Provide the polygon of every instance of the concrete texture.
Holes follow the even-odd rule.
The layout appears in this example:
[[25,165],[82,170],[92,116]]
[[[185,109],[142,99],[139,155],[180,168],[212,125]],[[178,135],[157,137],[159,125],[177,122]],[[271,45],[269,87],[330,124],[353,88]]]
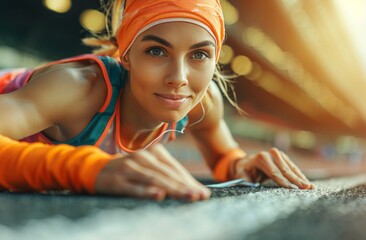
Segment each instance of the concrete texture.
[[41,194],[0,193],[0,239],[89,239],[206,239],[210,240],[235,239],[364,239],[364,225],[366,218],[366,175],[357,176],[315,181],[317,188],[313,190],[298,190],[278,188],[273,184],[269,183],[259,188],[240,188],[236,187],[220,189],[212,189],[212,198],[207,201],[192,203],[170,199],[160,202],[119,197],[75,195],[64,192]]

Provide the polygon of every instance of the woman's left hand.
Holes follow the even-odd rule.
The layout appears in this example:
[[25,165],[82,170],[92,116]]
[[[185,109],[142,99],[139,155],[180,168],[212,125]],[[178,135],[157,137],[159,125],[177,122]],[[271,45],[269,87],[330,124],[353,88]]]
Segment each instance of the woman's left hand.
[[314,185],[310,182],[293,162],[289,158],[285,153],[281,151],[276,148],[272,148],[268,151],[264,151],[254,155],[250,155],[243,158],[233,163],[230,174],[231,178],[243,178],[249,181],[254,182],[260,182],[266,179],[266,178],[270,178],[280,186],[283,187],[290,188],[313,189]]

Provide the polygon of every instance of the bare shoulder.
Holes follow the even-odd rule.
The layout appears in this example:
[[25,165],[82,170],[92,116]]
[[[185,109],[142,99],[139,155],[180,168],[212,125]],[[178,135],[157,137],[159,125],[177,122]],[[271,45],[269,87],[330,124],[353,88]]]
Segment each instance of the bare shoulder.
[[29,85],[33,86],[34,85],[42,84],[43,88],[48,88],[48,90],[58,90],[55,92],[63,92],[63,94],[71,95],[75,95],[75,97],[86,94],[92,90],[97,85],[103,89],[105,86],[101,70],[97,63],[93,61],[75,61],[77,62],[62,63],[49,66],[36,70],[32,76]]
[[57,64],[38,69],[35,72],[32,76],[29,83],[24,87],[23,91],[26,92],[25,96],[37,106],[42,111],[48,111],[47,116],[54,119],[52,122],[59,122],[64,116],[72,119],[73,117],[94,115],[103,104],[107,93],[107,89],[100,66],[93,61],[88,60]]
[[8,113],[0,115],[0,133],[16,139],[20,139],[40,131],[48,130],[49,135],[58,140],[68,139],[82,130],[91,118],[100,108],[104,103],[107,91],[101,71],[96,63],[86,61],[82,62],[73,62],[48,66],[37,69],[31,77],[29,82],[23,87],[15,91],[5,94],[0,95],[0,111]]

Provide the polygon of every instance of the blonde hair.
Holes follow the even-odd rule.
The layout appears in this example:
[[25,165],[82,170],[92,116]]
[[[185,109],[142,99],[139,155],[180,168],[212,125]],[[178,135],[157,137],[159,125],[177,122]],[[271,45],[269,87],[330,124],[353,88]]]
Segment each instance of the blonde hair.
[[105,25],[106,32],[101,34],[90,33],[94,36],[88,37],[82,39],[83,44],[90,47],[94,48],[93,53],[100,55],[106,55],[118,59],[119,57],[118,45],[115,37],[118,29],[120,25],[122,18],[125,0],[113,0],[106,3],[102,0],[101,3],[102,10],[105,12],[105,19],[106,27]]
[[[93,35],[91,37],[87,37],[82,39],[83,44],[90,47],[94,48],[93,53],[99,55],[106,55],[118,59],[120,55],[118,49],[118,45],[115,37],[118,29],[121,24],[125,2],[125,0],[112,0],[107,3],[101,0],[101,5],[102,9],[105,13],[106,22],[105,33],[101,34],[90,33]],[[217,63],[214,75],[214,80],[217,84],[222,93],[226,98],[231,105],[241,114],[246,114],[239,106],[237,102],[237,98],[234,90],[233,81],[237,76],[233,75],[226,75],[222,73],[221,68]]]

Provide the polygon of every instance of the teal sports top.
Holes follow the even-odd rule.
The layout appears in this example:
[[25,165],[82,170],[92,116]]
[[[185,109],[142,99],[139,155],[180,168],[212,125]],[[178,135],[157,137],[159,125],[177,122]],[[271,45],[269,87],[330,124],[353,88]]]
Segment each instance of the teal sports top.
[[[120,153],[128,153],[133,151],[122,145],[120,140],[124,137],[120,135],[120,114],[118,100],[123,91],[123,88],[126,83],[127,76],[127,72],[121,64],[116,59],[106,56],[98,56],[91,54],[87,54],[52,62],[40,67],[61,63],[88,60],[94,60],[100,67],[103,73],[104,79],[107,86],[107,96],[103,105],[93,117],[86,127],[75,137],[66,141],[62,142],[55,141],[50,139],[41,132],[35,134],[22,139],[22,141],[31,142],[42,142],[50,144],[67,144],[75,146],[88,145],[94,145],[111,154]],[[21,70],[2,70],[0,73],[0,93],[5,93],[13,91],[25,85],[29,80],[32,74],[37,69],[25,69]],[[187,116],[175,123],[166,123],[161,127],[159,136],[154,142],[160,142],[164,143],[175,139],[177,133],[182,133],[188,122],[188,117]]]

